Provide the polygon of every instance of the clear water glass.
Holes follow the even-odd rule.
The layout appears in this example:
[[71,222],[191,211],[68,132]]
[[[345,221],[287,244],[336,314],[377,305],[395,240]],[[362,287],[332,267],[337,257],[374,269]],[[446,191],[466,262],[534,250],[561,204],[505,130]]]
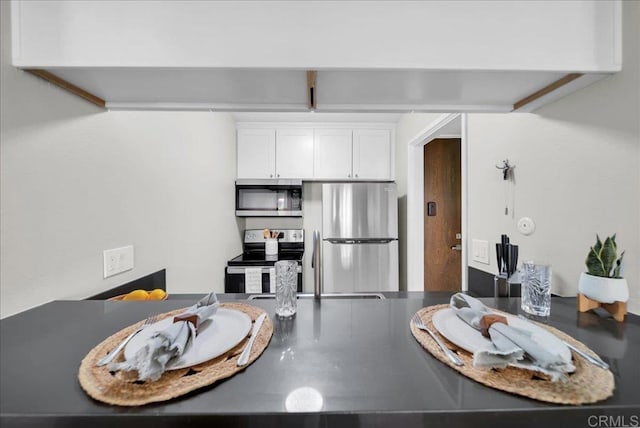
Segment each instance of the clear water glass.
[[279,261],[275,263],[276,279],[276,315],[280,317],[291,317],[296,314],[297,304],[297,298],[298,264],[294,261]]
[[550,315],[551,293],[551,283],[552,271],[550,265],[540,265],[529,261],[523,263],[521,290],[521,306],[522,310],[529,314],[537,316],[545,317]]

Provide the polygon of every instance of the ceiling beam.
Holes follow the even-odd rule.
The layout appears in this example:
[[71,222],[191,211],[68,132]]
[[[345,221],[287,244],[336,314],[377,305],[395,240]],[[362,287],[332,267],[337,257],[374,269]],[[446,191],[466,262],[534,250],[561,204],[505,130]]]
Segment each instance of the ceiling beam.
[[530,103],[548,94],[565,85],[582,76],[582,73],[573,73],[565,75],[561,78],[537,91],[518,101],[513,105],[513,110],[517,110]]
[[308,70],[307,73],[307,80],[308,102],[308,106],[309,110],[315,110],[316,108],[317,98],[316,85],[317,71]]
[[39,69],[26,69],[26,71],[39,77],[55,85],[100,107],[105,108],[106,101],[94,95],[51,73],[45,70]]

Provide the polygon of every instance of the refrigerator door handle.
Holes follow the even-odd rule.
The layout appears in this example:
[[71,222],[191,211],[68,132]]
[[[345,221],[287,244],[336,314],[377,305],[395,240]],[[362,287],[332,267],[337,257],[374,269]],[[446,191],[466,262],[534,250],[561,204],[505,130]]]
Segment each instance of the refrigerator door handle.
[[386,238],[384,239],[328,239],[326,240],[332,244],[347,244],[351,245],[364,244],[386,244],[391,242],[396,239],[390,238]]
[[316,232],[319,232],[314,230],[313,235],[312,247],[311,264],[311,268],[314,269],[315,269],[315,261],[317,248],[317,239]]
[[358,243],[357,240],[336,239],[335,239],[327,239],[327,241],[333,244],[356,244]]
[[314,230],[313,234],[313,238],[312,255],[311,265],[314,270],[314,299],[320,299],[322,292],[322,271],[321,250],[320,246],[322,241],[321,240],[320,233],[318,230]]

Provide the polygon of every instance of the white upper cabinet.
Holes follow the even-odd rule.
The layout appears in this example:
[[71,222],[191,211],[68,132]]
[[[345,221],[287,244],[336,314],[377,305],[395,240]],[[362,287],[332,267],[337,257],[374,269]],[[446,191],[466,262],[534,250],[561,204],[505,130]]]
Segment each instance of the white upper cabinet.
[[313,177],[314,159],[314,133],[313,129],[278,129],[276,132],[276,151],[275,155],[276,161],[276,178],[292,178],[309,179]]
[[353,130],[353,175],[354,179],[373,180],[389,180],[393,178],[392,170],[394,155],[390,130]]
[[237,177],[242,179],[245,178],[274,178],[276,174],[275,170],[276,162],[275,156],[276,148],[276,133],[275,129],[238,129],[237,134]]
[[315,136],[314,167],[314,179],[320,180],[324,179],[333,180],[348,180],[352,178],[352,129],[315,129]]
[[392,181],[394,177],[394,136],[392,124],[362,126],[341,124],[321,124],[307,127],[289,123],[273,123],[271,127],[255,123],[241,123],[237,132],[237,179],[296,179],[320,181],[376,180],[383,181]]

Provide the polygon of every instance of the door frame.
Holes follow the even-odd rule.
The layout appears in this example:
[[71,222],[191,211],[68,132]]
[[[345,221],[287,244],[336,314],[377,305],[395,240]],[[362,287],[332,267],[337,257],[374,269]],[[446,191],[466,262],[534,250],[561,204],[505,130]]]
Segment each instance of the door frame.
[[467,243],[468,217],[468,155],[467,132],[467,115],[463,113],[451,113],[442,115],[426,128],[410,140],[408,146],[408,180],[407,203],[407,236],[412,238],[407,240],[407,291],[424,291],[424,223],[425,207],[423,202],[424,198],[424,163],[423,146],[438,138],[461,138],[461,231],[462,235],[461,274],[461,291],[468,291],[468,277],[467,273],[468,259]]

